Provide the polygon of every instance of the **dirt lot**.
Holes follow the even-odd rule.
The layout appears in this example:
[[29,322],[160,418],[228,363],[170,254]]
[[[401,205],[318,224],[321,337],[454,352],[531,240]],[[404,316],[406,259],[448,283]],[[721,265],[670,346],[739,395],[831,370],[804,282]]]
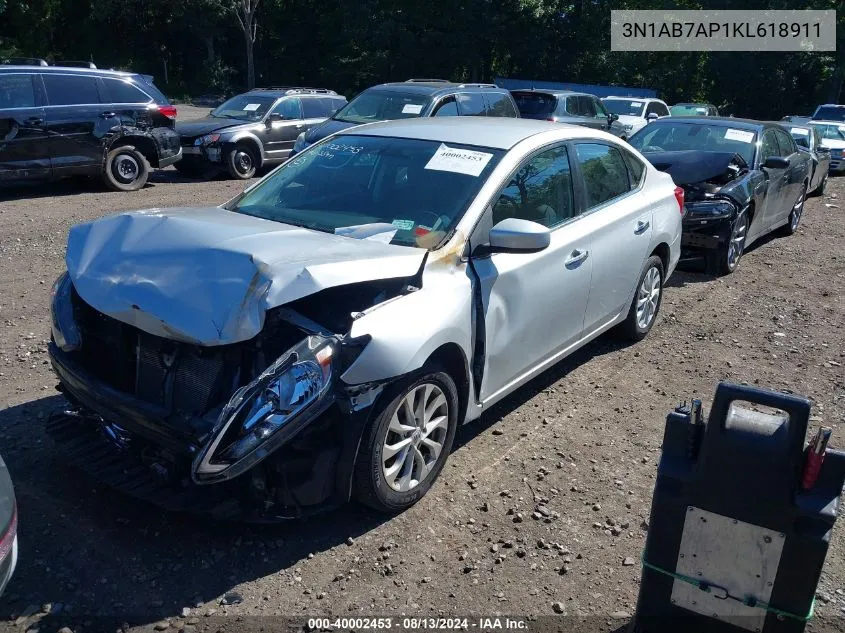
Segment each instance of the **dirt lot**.
[[[717,381],[729,380],[788,390],[813,399],[815,426],[822,421],[836,427],[832,446],[845,446],[837,424],[845,415],[845,178],[832,179],[826,197],[809,200],[801,230],[794,237],[765,239],[748,253],[736,274],[720,280],[689,270],[671,278],[658,324],[644,343],[624,348],[604,337],[532,382],[474,425],[460,430],[457,447],[433,491],[407,513],[386,521],[355,506],[304,522],[262,528],[212,524],[193,518],[168,514],[113,493],[65,466],[56,450],[43,437],[44,417],[61,404],[47,358],[49,287],[62,270],[66,234],[70,225],[117,210],[161,206],[219,204],[243,187],[233,181],[193,182],[169,169],[154,176],[148,188],[133,194],[104,192],[97,183],[66,183],[2,192],[0,204],[0,448],[13,476],[20,508],[20,559],[17,573],[0,602],[0,614],[15,631],[41,622],[41,630],[53,632],[68,622],[74,631],[113,630],[125,620],[137,631],[170,626],[191,630],[213,621],[217,629],[240,630],[256,615],[427,615],[554,614],[554,608],[593,618],[596,630],[618,630],[634,610],[646,527],[665,414],[681,400],[700,395],[708,408]],[[845,605],[845,525],[836,528],[820,592],[819,614],[838,615]],[[531,518],[539,500],[560,517],[548,523]],[[243,600],[228,606],[219,603],[231,591]],[[511,508],[525,519],[515,523]]]

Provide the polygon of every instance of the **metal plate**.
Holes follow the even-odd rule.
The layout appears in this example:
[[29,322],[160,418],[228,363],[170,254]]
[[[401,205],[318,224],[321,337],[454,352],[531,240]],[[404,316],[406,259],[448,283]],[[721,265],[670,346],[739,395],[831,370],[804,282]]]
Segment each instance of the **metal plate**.
[[[728,622],[735,626],[755,632],[762,631],[767,613],[762,608],[745,606],[741,600],[752,596],[758,601],[769,602],[780,561],[785,538],[784,534],[690,506],[686,518],[675,572],[713,585],[711,592],[706,592],[687,582],[675,579],[670,601],[675,605],[694,612]],[[726,590],[727,594],[740,600],[728,598],[720,588]]]

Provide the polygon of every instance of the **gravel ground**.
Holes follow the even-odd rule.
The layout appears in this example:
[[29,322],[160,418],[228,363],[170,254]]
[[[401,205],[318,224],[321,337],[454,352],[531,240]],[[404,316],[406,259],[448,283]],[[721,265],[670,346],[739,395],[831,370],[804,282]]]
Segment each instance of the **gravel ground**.
[[[117,210],[163,206],[219,204],[237,193],[244,184],[227,180],[200,182],[183,179],[171,168],[157,173],[143,191],[128,194],[105,192],[97,182],[67,182],[0,192],[0,448],[14,478],[20,511],[20,559],[17,572],[0,603],[0,615],[11,629],[54,631],[68,623],[74,631],[113,630],[125,621],[131,630],[176,629],[244,630],[248,624],[269,622],[252,615],[366,615],[573,614],[591,618],[598,630],[620,630],[635,609],[642,551],[665,414],[681,400],[701,396],[707,409],[718,380],[729,380],[793,391],[813,399],[813,422],[835,426],[832,447],[845,444],[836,424],[845,416],[844,327],[845,321],[845,178],[831,179],[826,197],[810,199],[798,235],[765,239],[748,252],[736,274],[718,280],[693,270],[678,272],[670,281],[656,328],[643,343],[627,347],[603,337],[524,387],[475,424],[462,429],[443,476],[426,497],[404,514],[387,520],[355,506],[303,522],[261,528],[213,523],[163,512],[110,491],[68,467],[42,434],[45,415],[62,405],[47,358],[49,287],[61,270],[69,226]],[[818,613],[832,615],[845,606],[845,527],[836,527],[821,586]],[[531,517],[538,504],[548,508],[549,521]]]

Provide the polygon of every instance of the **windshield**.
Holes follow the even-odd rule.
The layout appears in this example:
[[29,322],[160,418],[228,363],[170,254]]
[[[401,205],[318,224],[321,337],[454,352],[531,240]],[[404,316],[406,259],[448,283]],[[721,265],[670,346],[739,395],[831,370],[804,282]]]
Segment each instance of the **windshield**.
[[666,151],[700,150],[709,151],[731,152],[739,154],[747,164],[752,165],[755,152],[756,131],[739,129],[702,123],[655,122],[633,135],[629,140],[630,145],[644,153]]
[[825,125],[813,124],[818,130],[823,139],[841,141],[845,141],[845,125]]
[[540,93],[526,92],[513,92],[512,95],[517,105],[521,118],[544,119],[553,113],[557,104],[557,98],[553,95]]
[[813,119],[820,120],[841,121],[845,121],[845,107],[841,106],[820,106],[813,116]]
[[707,108],[705,105],[693,104],[678,104],[670,107],[671,116],[707,116]]
[[247,94],[234,97],[226,101],[211,112],[211,117],[241,119],[253,121],[260,120],[272,106],[277,98],[251,94]]
[[644,101],[615,99],[603,99],[602,102],[610,113],[624,116],[642,117],[645,105]]
[[350,135],[343,135],[315,145],[281,166],[253,188],[226,206],[232,211],[307,228],[365,239],[374,239],[388,243],[434,249],[456,225],[503,154],[503,150],[443,143],[436,141]]
[[335,114],[332,118],[339,121],[360,124],[377,121],[411,118],[419,117],[430,101],[429,96],[424,94],[406,93],[389,90],[366,90],[355,98]]

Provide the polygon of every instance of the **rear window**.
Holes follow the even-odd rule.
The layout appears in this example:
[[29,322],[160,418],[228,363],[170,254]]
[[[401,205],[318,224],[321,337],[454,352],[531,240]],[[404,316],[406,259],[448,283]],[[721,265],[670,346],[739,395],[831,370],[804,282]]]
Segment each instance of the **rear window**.
[[34,107],[36,103],[32,80],[30,75],[22,74],[0,74],[0,109],[7,108],[19,108]]
[[148,103],[152,100],[150,96],[128,81],[106,78],[102,78],[106,88],[106,93],[111,103]]
[[142,90],[152,96],[156,103],[160,105],[169,105],[169,101],[165,95],[156,87],[151,76],[141,75],[133,75],[132,78]]
[[511,92],[522,118],[545,118],[553,113],[557,104],[557,97],[546,93],[526,92]]
[[820,120],[845,121],[845,106],[820,106],[813,115],[813,119]]
[[692,104],[680,104],[671,106],[670,111],[672,116],[708,116],[708,107],[704,105]]
[[101,103],[95,77],[80,75],[65,75],[46,73],[42,75],[47,93],[48,105],[72,105],[95,104]]

